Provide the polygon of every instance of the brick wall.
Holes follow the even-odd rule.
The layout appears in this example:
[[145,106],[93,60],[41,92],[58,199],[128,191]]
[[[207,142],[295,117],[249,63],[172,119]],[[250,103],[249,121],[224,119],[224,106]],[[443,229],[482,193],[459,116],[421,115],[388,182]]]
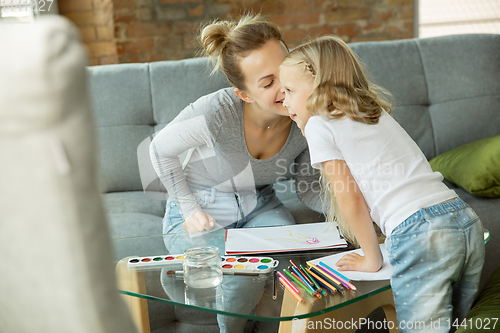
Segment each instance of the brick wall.
[[281,27],[284,39],[290,47],[296,46],[305,38],[334,33],[340,36],[347,42],[409,38],[413,37],[413,0],[59,0],[60,12],[78,25],[91,56],[91,64],[142,62],[181,59],[195,56],[198,52],[196,41],[200,26],[216,18],[227,19],[236,19],[245,11],[261,12]]
[[59,0],[58,5],[60,14],[65,16],[78,26],[82,40],[86,45],[90,58],[90,65],[111,64],[119,62],[116,46],[114,30],[113,15],[113,0]]

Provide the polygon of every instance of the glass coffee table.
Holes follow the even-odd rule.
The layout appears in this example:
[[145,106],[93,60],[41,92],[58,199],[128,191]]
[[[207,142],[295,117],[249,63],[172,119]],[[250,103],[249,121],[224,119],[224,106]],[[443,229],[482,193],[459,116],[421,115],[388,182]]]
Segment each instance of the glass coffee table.
[[[222,283],[217,288],[195,289],[187,287],[184,283],[181,266],[175,267],[162,265],[139,268],[128,268],[129,257],[147,257],[179,255],[182,247],[207,244],[223,246],[225,234],[222,230],[208,233],[202,236],[192,238],[185,234],[175,234],[116,239],[113,243],[121,249],[130,248],[129,244],[136,244],[160,243],[165,236],[167,243],[173,244],[169,252],[165,246],[163,253],[142,253],[147,250],[136,249],[117,263],[116,270],[120,292],[125,295],[135,321],[143,332],[149,332],[149,324],[147,300],[162,302],[176,306],[185,307],[195,310],[259,321],[270,321],[279,322],[279,332],[306,332],[314,325],[314,332],[320,332],[317,325],[322,325],[326,330],[342,326],[342,332],[354,332],[368,315],[379,306],[384,309],[387,319],[397,325],[392,293],[389,280],[375,281],[352,281],[358,290],[344,290],[343,294],[338,292],[318,298],[299,288],[303,301],[299,302],[278,284],[276,291],[276,299],[274,299],[274,282],[272,273],[262,274],[256,276],[224,275]],[[305,252],[291,252],[275,254],[259,254],[254,256],[274,258],[280,262],[275,269],[281,271],[290,265],[289,259],[298,264],[306,265],[306,261],[341,252],[343,250],[317,250]],[[390,332],[397,332],[396,328]]]

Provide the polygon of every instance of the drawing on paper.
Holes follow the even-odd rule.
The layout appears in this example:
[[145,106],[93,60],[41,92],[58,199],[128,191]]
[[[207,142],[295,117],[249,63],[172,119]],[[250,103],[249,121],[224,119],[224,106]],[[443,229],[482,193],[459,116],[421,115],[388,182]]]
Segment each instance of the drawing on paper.
[[264,240],[275,241],[282,241],[294,243],[312,244],[316,244],[320,243],[320,241],[317,237],[306,236],[299,233],[295,233],[295,235],[289,230],[285,230],[289,232],[289,237],[284,237],[272,239],[266,239]]

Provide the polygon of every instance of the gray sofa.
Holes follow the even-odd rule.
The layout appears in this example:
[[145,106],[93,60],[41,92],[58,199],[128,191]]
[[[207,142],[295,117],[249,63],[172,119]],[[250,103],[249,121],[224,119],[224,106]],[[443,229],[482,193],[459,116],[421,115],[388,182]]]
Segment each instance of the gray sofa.
[[[210,77],[206,57],[179,61],[97,66],[88,68],[92,101],[97,129],[101,189],[115,246],[116,260],[132,254],[161,254],[166,250],[159,236],[157,242],[145,242],[143,238],[121,243],[119,238],[157,234],[161,233],[165,201],[152,199],[145,195],[141,181],[137,152],[140,144],[171,121],[179,111],[199,97],[228,85],[223,76]],[[354,43],[350,45],[366,64],[375,81],[393,94],[395,99],[393,115],[420,147],[428,159],[467,143],[500,133],[500,35],[459,35],[436,38]],[[215,316],[204,312],[191,317],[189,310],[149,301],[149,307],[152,332],[175,332],[218,331]],[[500,198],[486,198],[474,196],[452,184],[447,183],[468,203],[473,207],[491,234],[491,240],[486,247],[486,261],[482,279],[483,283],[500,263],[499,251],[495,249],[495,238],[500,232]],[[308,209],[300,203],[293,192],[293,183],[285,180],[286,192],[277,193],[299,223],[322,220],[322,215]]]

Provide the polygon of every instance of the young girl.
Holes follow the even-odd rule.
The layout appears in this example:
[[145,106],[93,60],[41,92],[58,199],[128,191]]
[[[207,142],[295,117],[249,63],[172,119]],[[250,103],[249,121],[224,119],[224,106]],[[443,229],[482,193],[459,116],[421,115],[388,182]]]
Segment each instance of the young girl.
[[454,316],[461,321],[470,308],[477,291],[484,259],[483,226],[473,210],[442,183],[442,174],[433,171],[418,146],[389,114],[392,108],[381,98],[380,89],[368,81],[356,56],[340,38],[331,36],[320,38],[298,47],[288,54],[281,66],[280,80],[285,92],[284,106],[288,108],[290,116],[302,130],[308,142],[313,167],[321,170],[328,180],[332,200],[331,215],[336,215],[340,225],[344,223],[352,232],[343,232],[348,237],[354,235],[365,256],[350,254],[338,261],[339,270],[353,270],[374,272],[380,269],[383,260],[372,221],[376,223],[387,237],[386,243],[393,272],[391,283],[401,332],[405,332],[406,323],[424,322],[423,331],[449,331]]

